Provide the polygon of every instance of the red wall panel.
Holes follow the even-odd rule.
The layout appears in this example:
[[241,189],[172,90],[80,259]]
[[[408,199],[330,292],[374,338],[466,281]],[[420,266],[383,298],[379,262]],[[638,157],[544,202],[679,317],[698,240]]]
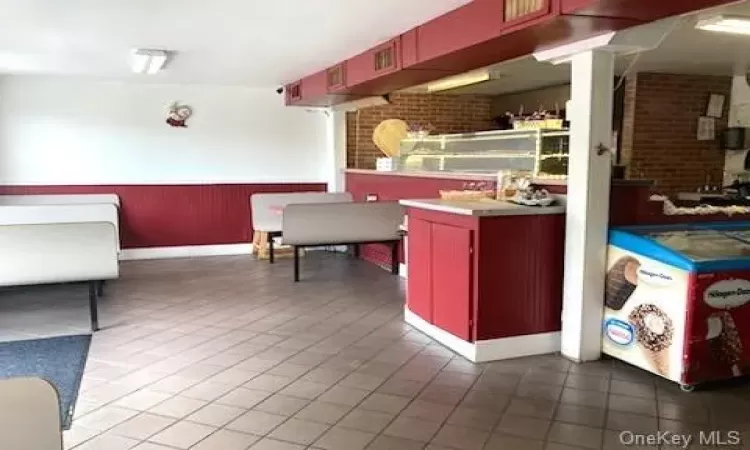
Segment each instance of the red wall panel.
[[250,216],[249,196],[256,193],[315,191],[326,191],[326,183],[280,183],[276,184],[215,184],[193,185],[90,185],[68,186],[0,186],[0,194],[67,194],[116,193],[120,198],[120,228],[122,248],[134,248],[245,243],[251,242],[253,232]]

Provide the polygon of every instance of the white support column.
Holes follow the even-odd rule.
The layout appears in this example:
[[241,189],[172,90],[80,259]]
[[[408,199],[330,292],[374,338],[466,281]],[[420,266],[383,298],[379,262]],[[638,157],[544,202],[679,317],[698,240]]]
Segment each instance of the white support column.
[[328,156],[326,166],[328,189],[329,192],[341,192],[345,191],[345,177],[344,170],[347,164],[346,143],[346,111],[337,111],[331,107],[328,111],[327,126]]
[[612,144],[613,87],[614,77],[614,55],[610,51],[593,49],[580,52],[569,58],[572,65],[572,114],[567,115],[571,121],[570,150],[566,228],[565,261],[562,326],[562,355],[576,361],[589,361],[599,359],[601,355],[601,334],[605,272],[612,156],[611,152],[600,154],[599,148],[610,149]]

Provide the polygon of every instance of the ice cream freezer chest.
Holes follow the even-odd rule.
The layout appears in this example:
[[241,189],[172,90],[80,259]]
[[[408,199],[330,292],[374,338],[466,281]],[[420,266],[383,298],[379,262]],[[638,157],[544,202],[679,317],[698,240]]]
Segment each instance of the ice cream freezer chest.
[[617,228],[610,231],[608,254],[608,268],[604,299],[603,352],[607,354],[676,382],[688,390],[701,383],[750,374],[750,222]]

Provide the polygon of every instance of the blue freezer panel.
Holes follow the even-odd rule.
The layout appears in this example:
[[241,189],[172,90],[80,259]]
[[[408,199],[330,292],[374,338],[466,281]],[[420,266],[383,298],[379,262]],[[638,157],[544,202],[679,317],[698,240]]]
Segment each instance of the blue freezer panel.
[[696,266],[695,262],[680,253],[653,240],[644,236],[632,233],[623,229],[612,229],[609,234],[609,244],[635,253],[647,256],[655,260],[682,270],[691,271],[696,270]]
[[658,226],[645,226],[616,228],[610,231],[610,244],[651,258],[680,269],[701,272],[708,272],[750,269],[750,222],[723,222],[721,223],[701,223]]

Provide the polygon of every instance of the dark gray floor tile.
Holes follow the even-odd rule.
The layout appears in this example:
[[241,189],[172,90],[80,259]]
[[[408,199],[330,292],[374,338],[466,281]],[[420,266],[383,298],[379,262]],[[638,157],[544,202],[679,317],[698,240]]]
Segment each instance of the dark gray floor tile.
[[558,401],[560,397],[563,387],[554,385],[547,385],[524,383],[522,382],[518,387],[515,394],[516,396],[550,401]]
[[628,449],[633,450],[659,450],[659,445],[650,445],[637,443],[633,440],[635,436],[632,432],[624,432],[607,430],[604,434],[604,441],[603,450],[624,450]]
[[500,394],[492,392],[470,390],[459,405],[464,406],[482,409],[491,409],[497,411],[504,411],[509,403],[511,396],[504,394]]
[[555,419],[556,421],[594,427],[602,427],[604,426],[607,413],[603,408],[592,408],[583,406],[564,404],[560,404],[556,411]]
[[611,430],[620,431],[629,431],[647,434],[656,432],[658,429],[658,419],[652,416],[640,415],[615,411],[609,411],[607,418],[606,428]]
[[505,414],[501,419],[495,431],[504,434],[540,440],[546,439],[547,432],[552,422],[548,420]]
[[522,398],[513,398],[506,412],[509,414],[521,416],[526,416],[550,420],[553,418],[558,403],[552,401],[532,399]]
[[376,389],[377,393],[402,396],[411,398],[416,396],[424,389],[427,384],[427,381],[414,381],[391,378],[382,385]]
[[612,379],[610,387],[610,393],[633,397],[637,397],[651,400],[656,398],[656,387],[652,384],[646,384],[636,383],[614,379]]
[[492,431],[502,417],[502,413],[491,409],[481,409],[466,407],[457,407],[448,418],[447,423],[460,426],[486,431]]
[[659,417],[667,419],[700,424],[709,424],[709,413],[708,409],[698,406],[686,406],[678,404],[660,402],[657,407],[658,409]]
[[446,424],[439,431],[437,435],[433,438],[432,443],[461,450],[482,450],[483,446],[490,436],[489,432],[480,431],[474,428],[468,428],[454,425]]
[[376,392],[366,398],[359,406],[359,408],[366,410],[382,412],[392,414],[398,414],[410,403],[411,399],[409,398],[393,395],[383,394]]
[[603,392],[609,392],[610,380],[608,377],[592,376],[574,373],[570,373],[566,379],[565,386],[575,389]]
[[485,446],[483,450],[543,450],[545,445],[544,441],[504,434],[495,433],[491,436]]
[[550,429],[547,438],[548,441],[594,449],[595,450],[601,448],[603,437],[603,429],[565,423],[559,422],[554,422]]
[[384,430],[383,434],[421,442],[429,442],[439,430],[441,426],[440,422],[430,421],[419,419],[412,417],[407,417],[399,416]]
[[657,416],[657,403],[655,399],[643,399],[639,398],[613,394],[610,394],[608,408],[613,411],[617,411],[629,413],[646,415]]
[[448,405],[419,400],[415,400],[406,407],[399,415],[403,417],[409,417],[438,422],[442,422],[445,421],[455,408],[453,405]]
[[560,398],[560,402],[564,404],[569,404],[599,408],[606,408],[608,396],[607,393],[592,391],[586,391],[569,388],[565,388]]

